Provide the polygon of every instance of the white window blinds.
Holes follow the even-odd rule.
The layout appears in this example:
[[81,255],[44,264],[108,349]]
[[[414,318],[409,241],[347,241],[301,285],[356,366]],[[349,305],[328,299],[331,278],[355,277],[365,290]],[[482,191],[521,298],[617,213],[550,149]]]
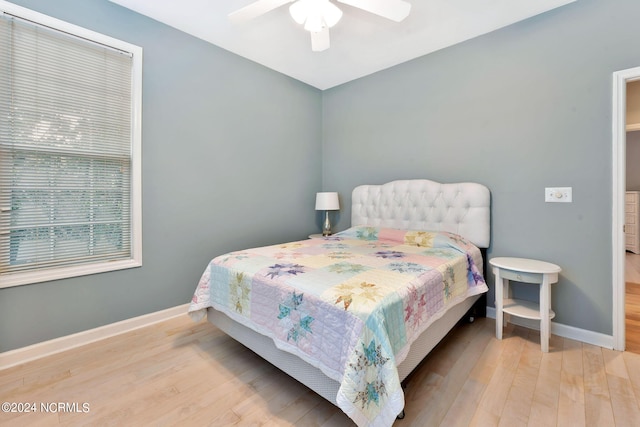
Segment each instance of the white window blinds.
[[0,277],[21,272],[133,259],[132,224],[132,188],[133,132],[132,81],[133,60],[131,54],[5,14],[0,19]]

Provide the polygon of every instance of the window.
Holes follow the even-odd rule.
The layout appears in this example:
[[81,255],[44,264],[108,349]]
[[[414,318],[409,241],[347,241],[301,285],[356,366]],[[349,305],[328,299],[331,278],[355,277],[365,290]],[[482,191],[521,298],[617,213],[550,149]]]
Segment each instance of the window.
[[139,266],[141,261],[140,121],[142,49],[5,2],[0,2],[3,14],[0,18],[0,288]]

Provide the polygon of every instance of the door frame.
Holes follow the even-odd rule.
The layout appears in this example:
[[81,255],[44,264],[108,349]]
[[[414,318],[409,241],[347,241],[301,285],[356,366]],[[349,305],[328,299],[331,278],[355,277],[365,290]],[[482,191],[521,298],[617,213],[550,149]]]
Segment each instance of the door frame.
[[625,347],[625,239],[623,228],[625,221],[626,162],[626,86],[628,82],[640,80],[640,66],[613,73],[612,145],[612,278],[613,346],[615,350],[623,351]]

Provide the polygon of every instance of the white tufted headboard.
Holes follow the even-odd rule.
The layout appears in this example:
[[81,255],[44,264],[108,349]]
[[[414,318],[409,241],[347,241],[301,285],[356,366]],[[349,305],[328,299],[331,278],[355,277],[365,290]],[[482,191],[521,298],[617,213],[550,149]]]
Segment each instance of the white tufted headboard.
[[484,185],[476,183],[459,183],[443,184],[423,179],[415,180],[399,180],[380,185],[362,185],[355,188],[352,194],[352,226],[363,225],[380,226],[392,228],[454,232],[466,238],[481,248],[488,248],[490,241],[490,192]]

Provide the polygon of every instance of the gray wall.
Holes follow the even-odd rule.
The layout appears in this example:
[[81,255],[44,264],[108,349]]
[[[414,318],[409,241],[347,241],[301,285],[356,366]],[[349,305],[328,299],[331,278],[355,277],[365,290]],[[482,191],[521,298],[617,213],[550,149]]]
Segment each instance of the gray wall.
[[[640,36],[637,32],[640,3],[636,0],[582,0],[489,34],[338,87],[323,92],[323,187],[341,192],[344,208],[337,229],[348,227],[351,189],[359,184],[409,178],[427,178],[442,182],[477,181],[488,186],[492,194],[492,242],[488,256],[516,256],[536,258],[559,264],[563,269],[559,283],[553,287],[553,303],[559,323],[606,334],[612,334],[611,189],[611,150],[612,72],[640,65]],[[573,204],[544,203],[544,188],[551,186],[573,186]],[[490,274],[489,306],[494,304],[493,278]]]
[[144,51],[143,106],[143,267],[139,268],[0,290],[0,352],[65,335],[189,302],[200,275],[212,257],[231,250],[303,238],[317,230],[314,196],[321,188],[321,93],[313,88],[104,0],[13,0],[17,4],[143,47]]

